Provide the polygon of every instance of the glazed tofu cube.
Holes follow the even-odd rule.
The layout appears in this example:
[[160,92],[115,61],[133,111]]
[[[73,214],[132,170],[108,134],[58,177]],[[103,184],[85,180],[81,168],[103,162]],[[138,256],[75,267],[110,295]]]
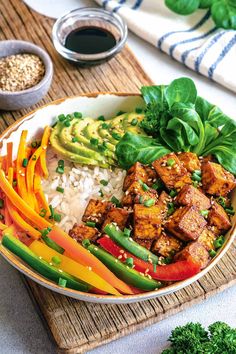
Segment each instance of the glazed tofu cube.
[[199,160],[197,155],[195,153],[189,152],[183,152],[179,154],[178,155],[179,160],[180,160],[185,168],[191,173],[195,170],[200,170],[201,168],[200,160]]
[[211,230],[214,230],[216,234],[224,233],[225,232],[230,229],[231,225],[230,219],[229,218],[223,207],[216,202],[214,202],[210,211],[208,215],[208,223],[215,228]]
[[159,238],[153,242],[152,248],[152,252],[162,256],[165,257],[173,256],[176,253],[182,248],[183,244],[180,240],[171,235],[169,235],[163,232]]
[[174,260],[177,261],[186,260],[190,260],[198,264],[201,268],[202,269],[206,267],[210,259],[208,251],[207,251],[203,245],[196,241],[190,243],[182,250],[175,255]]
[[134,204],[134,237],[139,239],[152,240],[160,235],[161,231],[161,221],[162,223],[161,212],[160,207],[155,205],[151,207],[144,207],[146,206],[140,204],[136,204],[135,206]]
[[192,184],[192,182],[190,174],[178,158],[174,153],[170,153],[153,162],[153,165],[157,173],[162,180],[165,185],[168,189],[174,189],[178,190],[182,188],[185,184]]
[[158,197],[158,195],[156,191],[152,189],[146,190],[145,191],[140,183],[141,182],[136,181],[126,190],[122,199],[122,205],[125,206],[133,206],[133,204],[137,204],[142,203],[149,199],[154,199],[156,204],[156,202]]
[[145,169],[141,163],[137,162],[127,171],[127,174],[124,180],[123,189],[125,191],[135,182],[139,181],[140,180],[145,183],[147,183],[148,177]]
[[200,191],[191,185],[185,185],[178,194],[176,200],[176,202],[180,205],[184,206],[189,205],[193,205],[199,210],[206,210],[210,208],[211,204],[209,198],[208,198]]
[[206,228],[205,228],[200,236],[199,235],[198,242],[201,244],[205,247],[207,251],[214,249],[214,242],[216,238],[216,236],[210,229]]
[[93,242],[96,241],[99,236],[100,235],[98,230],[95,228],[84,225],[79,225],[75,224],[71,230],[69,231],[69,235],[78,242],[81,243],[85,239],[87,239]]
[[165,219],[167,215],[168,209],[168,202],[169,204],[172,200],[172,198],[164,191],[162,191],[157,202],[157,205],[160,207],[162,215],[162,219]]
[[196,207],[192,206],[187,206],[185,207],[181,207],[174,212],[169,218],[165,224],[165,229],[182,240],[185,241],[195,240],[199,237],[207,223],[205,219],[200,214]]
[[152,187],[152,186],[157,180],[159,178],[153,166],[146,165],[145,167],[144,165],[145,170],[147,174],[147,180],[146,184],[150,187]]
[[87,222],[89,221],[94,222],[97,224],[95,225],[100,225],[103,223],[108,212],[111,208],[113,205],[111,202],[92,199],[91,199],[88,204],[85,211],[83,216],[82,219],[83,222]]
[[202,180],[203,188],[208,194],[220,196],[226,196],[230,191],[234,189],[236,185],[236,181],[234,177],[231,173],[227,171],[219,164],[212,162],[206,162],[202,164]]
[[130,213],[125,209],[119,208],[113,208],[109,210],[106,216],[105,220],[103,224],[102,229],[103,230],[106,225],[110,223],[116,223],[118,227],[122,230],[125,228],[128,218]]
[[149,250],[151,249],[152,244],[153,240],[148,240],[148,239],[146,240],[142,239],[134,238],[135,243],[136,242],[143,247],[144,247]]

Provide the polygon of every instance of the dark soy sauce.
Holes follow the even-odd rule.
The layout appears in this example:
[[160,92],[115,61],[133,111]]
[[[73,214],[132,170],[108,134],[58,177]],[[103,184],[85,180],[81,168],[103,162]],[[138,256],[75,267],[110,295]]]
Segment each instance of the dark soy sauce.
[[68,34],[65,40],[65,47],[70,50],[82,54],[96,54],[104,52],[109,50],[116,45],[116,40],[112,33],[104,29],[99,27],[92,26],[90,27],[82,27],[74,30]]

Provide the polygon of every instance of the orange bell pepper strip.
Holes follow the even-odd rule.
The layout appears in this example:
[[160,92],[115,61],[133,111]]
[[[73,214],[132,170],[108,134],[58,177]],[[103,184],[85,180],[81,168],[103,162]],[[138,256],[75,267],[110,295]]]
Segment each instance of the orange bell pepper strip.
[[90,266],[93,270],[96,273],[104,279],[115,288],[121,292],[125,294],[133,294],[133,292],[129,286],[121,280],[114,275],[105,265],[94,256],[90,253],[82,246],[73,239],[66,233],[57,226],[55,224],[52,229],[53,230],[49,232],[48,236],[55,242],[60,246],[65,249],[65,255],[66,255],[75,261],[80,263],[84,265]]
[[1,231],[5,230],[8,226],[1,222],[0,223],[0,229]]
[[46,126],[44,130],[43,136],[42,137],[41,146],[43,150],[40,156],[40,166],[44,177],[47,179],[49,175],[46,162],[46,152],[48,145],[51,132],[51,128],[50,126]]
[[4,172],[0,168],[0,187],[5,194],[6,196],[11,202],[22,214],[26,215],[29,220],[36,226],[40,229],[43,229],[48,227],[52,227],[52,224],[43,218],[34,211],[27,203],[27,202],[20,197],[8,181],[5,176]]
[[6,167],[6,171],[8,171],[10,167],[14,166],[13,165],[12,154],[13,147],[13,143],[12,142],[8,142],[7,145],[7,152]]
[[52,262],[52,258],[55,257],[59,258],[61,261],[58,267],[62,270],[79,279],[97,288],[110,294],[117,295],[121,295],[118,291],[93,271],[92,271],[91,267],[86,267],[63,255],[57,252],[43,243],[38,241],[34,241],[29,247],[36,255],[42,258],[49,263]]

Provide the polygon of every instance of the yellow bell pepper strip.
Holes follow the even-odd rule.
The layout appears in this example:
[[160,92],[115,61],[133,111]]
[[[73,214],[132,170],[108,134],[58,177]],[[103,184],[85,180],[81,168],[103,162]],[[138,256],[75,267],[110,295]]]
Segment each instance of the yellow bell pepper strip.
[[12,142],[8,142],[7,145],[7,152],[6,167],[6,171],[10,170],[8,169],[13,166],[12,156],[13,144]]
[[66,250],[64,254],[71,258],[75,261],[88,266],[92,267],[93,271],[104,279],[115,288],[121,292],[125,294],[133,294],[132,289],[128,285],[113,274],[105,265],[78,243],[62,230],[58,226],[54,225],[48,235],[48,236],[60,246]]
[[16,162],[17,183],[18,192],[21,197],[26,201],[28,201],[31,206],[32,202],[30,203],[26,185],[25,172],[25,167],[23,167],[23,160],[26,156],[26,146],[27,130],[23,130],[21,136],[19,145],[18,150]]
[[27,202],[20,197],[8,181],[5,176],[4,172],[1,168],[0,171],[0,187],[5,194],[6,196],[11,202],[22,214],[26,215],[29,220],[36,226],[40,229],[43,229],[48,227],[52,227],[52,224],[43,218],[34,211],[27,203]]
[[46,162],[46,152],[48,145],[51,132],[51,127],[47,126],[46,126],[44,130],[43,136],[42,137],[41,146],[43,150],[40,156],[40,166],[44,177],[47,179],[49,175]]
[[59,267],[63,271],[101,290],[113,295],[120,295],[120,293],[108,283],[98,275],[92,271],[90,267],[86,267],[63,255],[57,252],[46,245],[38,241],[34,241],[29,247],[33,253],[42,258],[46,261],[50,263],[53,257],[58,257],[61,261]]

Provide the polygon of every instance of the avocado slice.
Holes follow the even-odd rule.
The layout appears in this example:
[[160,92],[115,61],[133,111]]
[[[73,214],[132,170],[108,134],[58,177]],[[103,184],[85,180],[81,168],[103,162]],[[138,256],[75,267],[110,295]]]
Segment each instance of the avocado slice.
[[[50,142],[54,149],[67,160],[80,164],[94,165],[98,165],[104,168],[108,168],[110,166],[101,154],[96,155],[95,151],[92,159],[92,157],[88,158],[89,157],[81,156],[79,153],[80,149],[76,150],[79,152],[75,153],[74,153],[66,149],[61,143],[61,138],[60,140],[61,132],[61,128],[62,124],[57,123],[57,124],[52,131],[50,138]],[[98,157],[98,160],[95,158]],[[71,141],[71,136],[70,139]]]
[[[139,123],[144,119],[144,114],[139,114],[132,112],[127,115],[123,121],[123,127],[124,131],[128,131],[135,134],[139,134],[146,135],[146,133],[139,127]],[[137,120],[137,124],[136,125],[132,125],[132,122],[135,120]]]
[[5,234],[2,239],[2,245],[12,252],[24,261],[35,270],[42,275],[47,278],[54,281],[54,282],[58,283],[60,278],[67,280],[66,286],[69,288],[85,292],[88,292],[91,288],[89,285],[76,279],[76,278],[63,271],[59,270],[55,267],[52,266],[48,263],[34,254],[30,249],[15,237],[9,234]]

